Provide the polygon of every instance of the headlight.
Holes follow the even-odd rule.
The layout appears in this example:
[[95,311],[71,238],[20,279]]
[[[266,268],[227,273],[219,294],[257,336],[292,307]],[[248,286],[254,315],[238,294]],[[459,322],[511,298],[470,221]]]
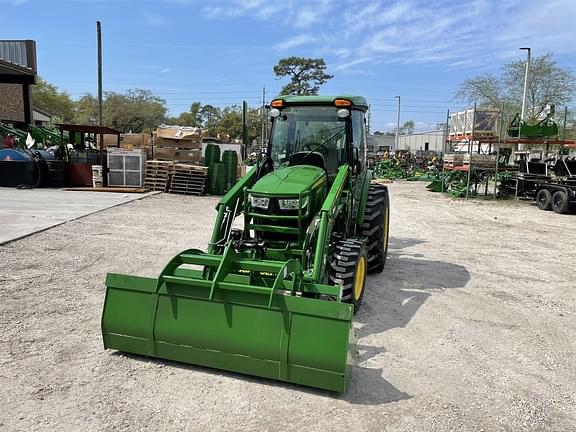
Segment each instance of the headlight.
[[268,209],[270,199],[265,197],[259,197],[251,195],[250,198],[251,207],[263,209]]
[[302,200],[301,204],[298,198],[292,199],[280,199],[278,200],[280,209],[283,210],[298,210],[300,206],[303,208],[305,208],[308,202],[308,197],[306,197]]

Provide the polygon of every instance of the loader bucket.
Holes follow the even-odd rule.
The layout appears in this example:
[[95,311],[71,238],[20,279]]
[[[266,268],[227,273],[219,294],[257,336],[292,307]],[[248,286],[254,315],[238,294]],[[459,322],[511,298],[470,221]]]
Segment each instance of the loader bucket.
[[[102,319],[103,347],[122,351],[279,380],[344,393],[350,366],[348,360],[349,340],[351,336],[352,305],[339,302],[339,287],[304,282],[299,260],[280,261],[256,260],[238,253],[228,246],[222,255],[209,254],[196,250],[188,250],[174,257],[157,279],[108,273],[106,281],[107,290]],[[316,293],[316,299],[302,293]],[[190,269],[191,264],[201,269]]]

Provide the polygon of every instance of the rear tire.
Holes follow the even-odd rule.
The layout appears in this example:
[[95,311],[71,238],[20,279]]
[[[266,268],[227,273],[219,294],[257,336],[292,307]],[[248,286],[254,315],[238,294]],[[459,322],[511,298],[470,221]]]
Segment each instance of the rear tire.
[[549,190],[545,189],[542,189],[537,193],[536,198],[537,205],[540,210],[544,210],[547,211],[552,209],[552,195]]
[[385,265],[388,247],[390,212],[389,197],[388,190],[386,186],[375,184],[371,184],[369,188],[365,212],[364,220],[360,227],[360,234],[367,238],[366,242],[368,255],[368,272],[373,273],[378,273],[383,271]]
[[354,314],[359,308],[363,298],[368,264],[368,259],[366,247],[363,242],[350,239],[337,242],[334,248],[333,257],[332,261],[329,267],[329,279],[331,283],[342,285],[342,302],[354,304]]
[[570,209],[570,205],[568,196],[565,192],[561,191],[556,191],[552,196],[552,208],[555,212],[563,214],[568,213]]

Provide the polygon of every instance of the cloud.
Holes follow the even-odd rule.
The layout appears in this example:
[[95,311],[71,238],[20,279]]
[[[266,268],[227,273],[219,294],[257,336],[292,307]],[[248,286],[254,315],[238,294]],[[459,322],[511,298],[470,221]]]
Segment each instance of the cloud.
[[321,0],[314,2],[309,2],[307,6],[297,7],[293,22],[295,27],[300,28],[308,27],[323,21],[325,16],[328,14],[332,6],[331,2],[328,0]]
[[[337,3],[331,0],[288,0],[273,2],[266,0],[204,0],[202,11],[206,17],[217,19],[240,19],[267,21],[274,20],[274,24],[282,29],[283,38],[271,47],[280,51],[298,47],[311,56],[322,56],[338,70],[350,72],[359,68],[366,72],[374,65],[385,63],[396,64],[440,64],[450,68],[481,69],[520,57],[518,46],[531,46],[535,55],[551,51],[559,54],[576,55],[576,32],[573,24],[576,20],[576,8],[573,0],[549,0],[543,3],[532,0],[472,0],[464,4],[458,0],[445,0],[434,2],[427,0],[341,0]],[[552,25],[542,25],[543,21]]]
[[209,5],[202,8],[202,13],[207,17],[217,19],[234,18],[246,15],[262,19],[267,19],[281,12],[289,7],[290,1],[282,2],[272,2],[268,0],[232,0],[224,1],[208,1]]
[[216,19],[222,19],[242,17],[249,17],[261,20],[269,20],[273,18],[277,19],[283,24],[293,28],[305,28],[324,21],[333,7],[333,0],[285,0],[281,1],[259,0],[216,0],[210,1],[206,0],[206,6],[202,7],[202,12],[206,17]]
[[144,23],[149,26],[158,27],[167,26],[171,21],[167,18],[157,13],[151,11],[145,10],[147,11],[141,11],[141,15]]
[[345,70],[357,65],[368,63],[374,61],[374,57],[366,57],[364,58],[358,58],[354,60],[344,63],[338,64],[335,68],[335,70],[340,71]]
[[309,34],[303,34],[285,40],[275,45],[274,48],[278,50],[283,51],[314,42],[316,38]]
[[171,68],[165,68],[159,71],[160,74],[164,74],[170,72],[171,70]]

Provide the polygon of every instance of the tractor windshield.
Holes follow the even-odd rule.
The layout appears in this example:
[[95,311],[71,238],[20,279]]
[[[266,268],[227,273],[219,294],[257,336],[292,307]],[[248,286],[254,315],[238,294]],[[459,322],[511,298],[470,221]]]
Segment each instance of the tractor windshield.
[[347,161],[346,149],[347,127],[347,118],[338,118],[336,107],[300,106],[284,108],[280,115],[274,119],[270,140],[270,155],[276,166],[288,165],[296,156],[306,159],[309,154],[317,154],[323,157],[326,170],[330,173],[337,171],[339,165]]

